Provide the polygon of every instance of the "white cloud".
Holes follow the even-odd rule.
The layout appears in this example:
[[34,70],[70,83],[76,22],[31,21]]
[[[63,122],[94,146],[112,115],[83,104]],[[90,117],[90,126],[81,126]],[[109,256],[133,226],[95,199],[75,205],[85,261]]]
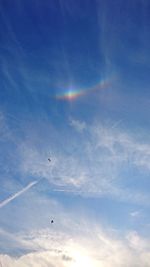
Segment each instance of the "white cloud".
[[[13,167],[16,161],[15,169],[24,177],[32,176],[33,179],[38,179],[45,178],[50,184],[54,191],[60,191],[69,192],[89,197],[112,196],[122,201],[127,201],[146,204],[149,203],[147,193],[139,189],[137,191],[136,184],[131,190],[128,186],[124,187],[124,180],[128,180],[132,179],[132,172],[125,175],[123,169],[136,168],[137,173],[144,170],[145,173],[149,173],[150,167],[150,145],[148,141],[142,142],[135,136],[117,128],[100,123],[96,123],[88,126],[83,122],[72,119],[73,126],[79,131],[87,130],[86,131],[81,143],[78,135],[74,139],[70,139],[68,134],[67,138],[63,137],[65,141],[58,143],[59,136],[56,138],[56,130],[52,127],[47,126],[45,121],[44,132],[48,132],[44,141],[40,130],[43,126],[37,125],[38,128],[33,130],[30,133],[30,140],[26,139],[22,143],[19,139],[16,143],[17,138],[10,130],[3,114],[1,112],[0,121],[0,129],[6,129],[5,132],[9,133],[12,142],[15,142],[17,149],[15,153],[16,158],[13,158]],[[49,131],[50,131],[53,138],[49,138]],[[51,157],[51,162],[48,161],[48,157]],[[11,169],[11,161],[8,168]],[[41,146],[41,138],[43,143]]]
[[92,129],[91,127],[91,132],[93,132],[93,141],[95,136],[95,149],[104,148],[102,147],[106,148],[109,154],[110,158],[110,160],[117,161],[117,163],[125,161],[129,160],[128,161],[132,164],[130,165],[135,165],[139,168],[143,167],[149,170],[150,170],[150,166],[149,162],[150,156],[150,143],[148,142],[143,142],[143,139],[141,135],[142,141],[142,142],[134,135],[123,131],[112,129],[111,128],[100,125],[93,127]]
[[127,236],[128,243],[130,247],[138,252],[138,251],[141,252],[149,252],[149,240],[144,239],[135,231],[131,231],[133,232],[129,232]]
[[139,211],[132,211],[131,213],[130,211],[130,216],[134,218],[137,218],[141,217],[141,212]]
[[[6,255],[0,255],[2,266],[8,267],[12,266],[17,267],[21,266],[46,267],[50,266],[71,267],[82,267],[86,266],[99,267],[121,267],[119,266],[127,267],[134,266],[139,267],[141,266],[146,267],[150,266],[149,240],[145,239],[135,232],[130,232],[122,238],[120,238],[109,230],[107,230],[93,224],[88,224],[87,222],[81,221],[80,228],[77,228],[75,233],[71,232],[65,233],[64,232],[47,229],[24,234],[19,237],[28,246],[33,248],[33,252],[27,253],[17,258]],[[71,223],[71,227],[75,227],[75,224]]]
[[135,137],[133,135],[118,129],[97,123],[91,126],[86,127],[86,133],[81,143],[74,143],[77,141],[67,138],[67,145],[60,147],[52,139],[49,143],[45,151],[51,151],[51,160],[50,164],[47,159],[46,152],[41,150],[37,145],[32,146],[32,144],[24,143],[20,146],[20,156],[21,160],[20,171],[26,175],[31,175],[34,177],[43,178],[47,179],[54,188],[55,191],[61,191],[72,192],[86,196],[92,196],[96,197],[104,195],[118,198],[120,200],[146,204],[148,203],[148,195],[136,188],[136,183],[132,190],[127,186],[123,187],[124,181],[132,179],[132,173],[125,174],[124,169],[133,168],[138,172],[144,169],[145,172],[149,173],[150,167],[149,163],[150,159],[150,145],[148,142],[142,143]]
[[86,129],[86,127],[87,127],[85,122],[83,121],[76,120],[74,119],[70,119],[70,124],[75,130],[79,132],[84,132],[82,131]]

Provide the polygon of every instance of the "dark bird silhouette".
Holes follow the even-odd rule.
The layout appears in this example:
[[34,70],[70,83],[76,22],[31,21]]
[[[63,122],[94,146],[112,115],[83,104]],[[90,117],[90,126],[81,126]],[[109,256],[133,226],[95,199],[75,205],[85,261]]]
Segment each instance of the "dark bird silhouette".
[[51,160],[52,159],[48,158],[48,161],[51,162]]
[[54,223],[53,219],[52,221],[51,219],[51,223]]

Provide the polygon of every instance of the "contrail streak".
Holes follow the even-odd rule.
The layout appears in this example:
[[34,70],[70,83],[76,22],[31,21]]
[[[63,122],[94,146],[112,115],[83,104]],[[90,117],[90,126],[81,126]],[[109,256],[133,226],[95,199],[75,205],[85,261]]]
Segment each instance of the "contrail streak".
[[0,203],[0,208],[4,207],[6,205],[13,200],[21,195],[27,191],[32,187],[38,183],[40,181],[34,181],[30,183],[25,187],[24,188],[13,195],[9,197]]

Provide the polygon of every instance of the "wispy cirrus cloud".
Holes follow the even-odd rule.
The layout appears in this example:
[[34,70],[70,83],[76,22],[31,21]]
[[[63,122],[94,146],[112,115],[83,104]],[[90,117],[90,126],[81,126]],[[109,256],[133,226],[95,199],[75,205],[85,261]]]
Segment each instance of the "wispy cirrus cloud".
[[[149,173],[150,145],[148,141],[141,142],[142,135],[140,139],[132,133],[123,130],[118,124],[114,122],[115,127],[108,125],[97,122],[90,125],[80,121],[72,119],[76,124],[72,127],[75,131],[74,135],[72,139],[64,137],[63,142],[59,140],[55,127],[49,127],[46,117],[44,126],[46,136],[42,135],[40,130],[43,126],[39,123],[34,125],[31,132],[25,133],[24,137],[30,135],[30,141],[28,138],[20,139],[11,130],[2,113],[1,119],[2,131],[6,130],[9,134],[11,142],[15,142],[17,163],[16,168],[21,177],[28,177],[32,176],[32,180],[44,178],[50,183],[51,190],[76,194],[88,197],[97,197],[101,196],[114,197],[122,201],[147,204],[149,196],[143,189],[136,187],[136,180],[135,185],[131,190],[127,183],[132,179],[137,179],[132,177],[133,169],[136,171],[136,175],[143,171],[147,174]],[[77,134],[78,127],[85,132],[84,137]],[[51,162],[48,161],[48,157],[51,157]],[[130,169],[126,174],[125,169]],[[49,138],[49,132],[53,138]],[[79,141],[82,137],[82,142]],[[29,183],[28,178],[26,183]]]
[[[21,162],[20,169],[23,173],[41,178],[42,177],[49,181],[55,191],[63,191],[81,194],[83,196],[89,196],[96,197],[105,195],[117,198],[124,201],[131,201],[139,203],[148,203],[148,194],[143,191],[145,189],[140,189],[135,186],[131,190],[127,183],[126,187],[124,183],[132,179],[132,173],[131,169],[136,171],[137,176],[143,169],[148,175],[150,166],[149,164],[150,156],[149,150],[150,146],[148,141],[142,142],[133,134],[124,130],[118,126],[114,127],[97,122],[84,128],[85,134],[81,144],[79,140],[80,136],[70,139],[66,138],[63,146],[58,147],[54,140],[50,140],[45,152],[41,152],[36,143],[32,148],[32,143],[29,147],[28,143],[22,143],[20,152]],[[47,155],[50,150],[52,160],[50,164],[47,160],[46,153]],[[125,169],[129,169],[129,172],[125,173]]]
[[79,132],[83,132],[84,131],[86,127],[86,123],[83,121],[81,121],[70,118],[70,125]]
[[130,215],[131,217],[136,219],[137,218],[141,217],[141,212],[139,211],[133,211],[129,213],[131,214]]
[[138,169],[139,168],[143,167],[149,170],[150,166],[149,162],[150,154],[150,143],[148,142],[143,142],[143,136],[139,134],[137,135],[140,136],[140,140],[138,140],[138,137],[134,134],[121,130],[114,130],[108,127],[104,127],[100,125],[94,128],[93,138],[95,135],[95,148],[97,147],[98,148],[102,147],[106,148],[110,155],[110,160],[114,159],[118,162],[120,161],[124,161],[129,160],[132,165],[136,165]]

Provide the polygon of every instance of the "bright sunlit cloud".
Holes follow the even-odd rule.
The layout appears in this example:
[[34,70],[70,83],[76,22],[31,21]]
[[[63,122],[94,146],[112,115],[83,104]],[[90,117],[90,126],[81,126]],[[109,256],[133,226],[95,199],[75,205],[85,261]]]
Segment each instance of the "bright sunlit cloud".
[[[57,264],[61,266],[69,267],[88,266],[96,267],[100,266],[102,267],[115,266],[119,267],[120,265],[125,266],[148,266],[148,260],[150,256],[148,248],[148,244],[149,240],[142,237],[135,232],[130,232],[122,238],[118,238],[107,229],[103,230],[99,227],[92,226],[90,229],[88,224],[86,224],[86,230],[82,229],[78,230],[73,234],[69,234],[53,229],[42,230],[37,232],[27,233],[23,236],[18,236],[22,245],[23,245],[36,251],[16,258],[1,255],[0,258],[2,264],[9,267],[12,263],[15,266],[32,266],[49,266]],[[74,227],[75,226],[72,221],[70,226]]]

